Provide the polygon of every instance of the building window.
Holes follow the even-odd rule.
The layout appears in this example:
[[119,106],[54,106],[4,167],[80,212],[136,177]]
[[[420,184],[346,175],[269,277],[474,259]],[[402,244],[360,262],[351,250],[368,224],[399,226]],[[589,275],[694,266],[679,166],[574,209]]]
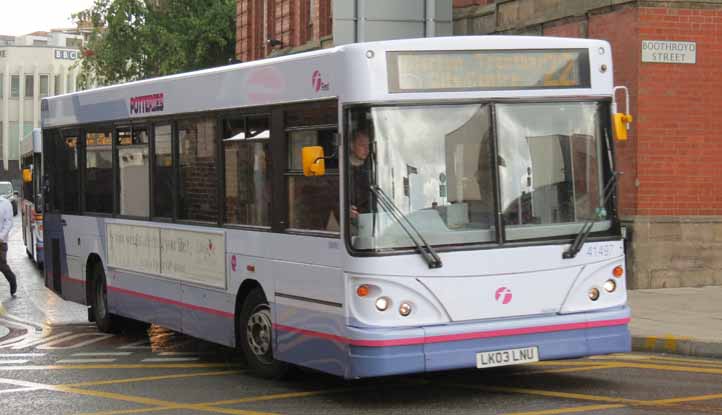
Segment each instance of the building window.
[[120,214],[129,216],[148,217],[150,205],[148,145],[149,141],[149,130],[145,127],[135,127],[118,130],[118,142],[119,188]]
[[12,75],[11,78],[11,97],[15,98],[19,97],[20,93],[20,79],[19,75]]
[[154,146],[155,162],[153,168],[153,204],[154,208],[153,213],[154,217],[171,218],[173,215],[173,205],[175,190],[174,169],[172,151],[172,130],[171,125],[159,125],[155,127],[154,142]]
[[40,97],[47,97],[49,92],[49,76],[47,75],[40,75],[39,81]]
[[4,77],[2,73],[0,73],[0,97],[3,97],[3,93]]
[[53,95],[59,95],[61,92],[61,75],[55,75],[54,78],[54,88]]
[[309,0],[308,7],[307,19],[308,19],[307,23],[306,34],[306,41],[311,41],[313,38],[313,34],[314,12],[314,5],[316,0]]
[[65,93],[69,93],[74,91],[73,90],[72,85],[73,85],[72,81],[72,77],[69,73],[66,79],[66,86]]
[[46,46],[48,45],[48,41],[47,40],[43,40],[35,39],[33,41],[33,45],[36,46]]
[[112,192],[113,184],[112,151],[112,134],[110,130],[96,132],[90,132],[86,133],[86,162],[85,187],[85,210],[89,212],[105,213],[109,214],[113,212],[113,196]]
[[34,95],[34,76],[32,75],[25,75],[25,97],[28,98],[32,98]]
[[82,39],[74,38],[67,38],[66,41],[66,47],[70,48],[79,49],[81,48],[82,44]]
[[211,117],[202,117],[178,122],[179,165],[180,171],[178,210],[178,218],[182,220],[188,220],[208,222],[218,222],[218,209],[217,186],[218,181],[216,135],[216,119]]
[[270,121],[267,116],[229,119],[223,120],[223,144],[225,159],[225,223],[259,226],[270,226],[271,196],[271,186],[269,141],[270,137],[269,125]]

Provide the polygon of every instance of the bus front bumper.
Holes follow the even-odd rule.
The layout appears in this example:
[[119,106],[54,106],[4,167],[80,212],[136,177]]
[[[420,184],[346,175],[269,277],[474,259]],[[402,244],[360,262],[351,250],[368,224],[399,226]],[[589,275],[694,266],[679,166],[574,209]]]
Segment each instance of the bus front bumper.
[[570,315],[557,315],[488,322],[461,323],[421,328],[385,330],[349,327],[349,363],[346,374],[346,378],[359,378],[477,367],[477,353],[482,352],[537,347],[539,360],[554,360],[615,353],[629,352],[631,348],[631,338],[628,326],[630,315],[630,308],[626,306],[621,308]]

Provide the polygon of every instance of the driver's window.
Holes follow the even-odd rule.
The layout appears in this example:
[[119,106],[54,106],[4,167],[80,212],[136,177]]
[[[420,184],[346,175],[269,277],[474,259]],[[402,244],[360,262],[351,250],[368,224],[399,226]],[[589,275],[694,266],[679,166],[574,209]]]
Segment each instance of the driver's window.
[[[287,186],[288,206],[288,228],[292,230],[320,232],[329,232],[337,235],[340,231],[339,199],[338,142],[337,126],[335,124],[337,103],[329,101],[315,104],[290,107],[285,113],[287,132],[286,131],[288,153],[285,173]],[[323,176],[304,176],[301,155],[302,147],[319,146],[324,148],[326,172]],[[332,121],[334,124],[325,124]]]

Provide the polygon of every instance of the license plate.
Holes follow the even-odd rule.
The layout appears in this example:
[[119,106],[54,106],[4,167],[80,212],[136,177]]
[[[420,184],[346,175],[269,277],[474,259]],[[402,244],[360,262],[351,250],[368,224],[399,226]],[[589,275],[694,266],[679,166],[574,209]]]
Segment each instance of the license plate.
[[486,368],[535,362],[539,361],[538,346],[531,347],[484,352],[476,353],[477,369]]

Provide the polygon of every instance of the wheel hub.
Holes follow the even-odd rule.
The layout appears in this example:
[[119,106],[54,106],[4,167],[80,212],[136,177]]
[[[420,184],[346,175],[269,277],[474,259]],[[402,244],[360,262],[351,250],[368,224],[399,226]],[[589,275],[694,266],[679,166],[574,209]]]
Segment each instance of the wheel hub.
[[270,356],[271,345],[272,327],[270,311],[266,306],[259,306],[254,311],[249,318],[247,326],[247,339],[250,350],[261,360],[265,362],[269,362],[273,359]]

